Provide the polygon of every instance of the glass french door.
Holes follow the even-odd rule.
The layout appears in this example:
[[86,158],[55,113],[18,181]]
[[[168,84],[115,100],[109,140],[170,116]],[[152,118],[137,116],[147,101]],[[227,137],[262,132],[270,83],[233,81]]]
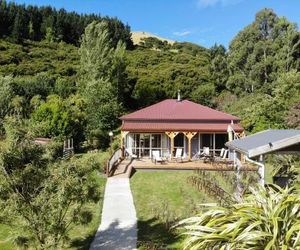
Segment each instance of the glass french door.
[[139,158],[144,157],[151,157],[152,150],[156,150],[160,151],[160,154],[163,154],[162,135],[163,134],[148,134],[144,133],[146,134],[129,134],[128,137],[128,142],[127,146],[131,148],[133,153],[137,155]]

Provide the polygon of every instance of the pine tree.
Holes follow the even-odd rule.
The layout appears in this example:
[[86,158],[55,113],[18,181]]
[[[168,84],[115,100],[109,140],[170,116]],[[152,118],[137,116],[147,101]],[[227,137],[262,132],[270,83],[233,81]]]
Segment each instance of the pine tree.
[[20,43],[22,40],[22,31],[21,33],[22,27],[22,23],[20,14],[19,11],[16,15],[16,16],[14,20],[13,28],[11,36],[12,40],[16,43]]

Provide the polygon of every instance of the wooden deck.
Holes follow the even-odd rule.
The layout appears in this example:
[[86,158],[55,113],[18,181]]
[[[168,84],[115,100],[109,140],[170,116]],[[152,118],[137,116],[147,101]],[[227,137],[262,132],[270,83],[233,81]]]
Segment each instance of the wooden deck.
[[[226,171],[233,171],[234,169],[232,162],[216,162],[208,163],[201,161],[188,161],[186,160],[182,162],[168,161],[164,163],[156,163],[158,164],[153,163],[150,159],[136,159],[131,162],[132,169],[133,168],[137,170],[141,169],[164,170],[204,170],[219,171],[217,170]],[[258,169],[257,167],[247,163],[245,163],[241,169],[241,171],[257,171]]]
[[[159,163],[155,164],[149,159],[136,159],[132,160],[128,159],[124,159],[117,167],[113,173],[111,177],[116,178],[127,178],[131,177],[132,171],[133,169],[138,171],[139,170],[147,170],[151,171],[160,170],[197,170],[220,171],[234,171],[234,168],[232,162],[218,162],[206,163],[202,161],[188,161],[186,160],[182,162],[168,161],[164,163]],[[244,163],[240,171],[256,171],[258,170],[257,166],[252,165],[248,163]]]

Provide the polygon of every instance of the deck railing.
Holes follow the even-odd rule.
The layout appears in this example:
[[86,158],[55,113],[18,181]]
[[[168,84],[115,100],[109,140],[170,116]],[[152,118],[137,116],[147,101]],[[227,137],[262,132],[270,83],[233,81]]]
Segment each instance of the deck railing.
[[107,176],[110,176],[114,169],[121,160],[122,158],[122,151],[120,147],[118,150],[117,148],[117,150],[113,152],[112,156],[110,158],[107,163],[107,168],[106,172]]

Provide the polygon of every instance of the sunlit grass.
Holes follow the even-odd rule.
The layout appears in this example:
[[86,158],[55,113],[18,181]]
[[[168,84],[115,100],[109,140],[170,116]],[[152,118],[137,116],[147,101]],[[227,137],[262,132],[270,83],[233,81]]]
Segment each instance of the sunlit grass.
[[171,171],[169,172],[138,172],[131,178],[131,188],[133,193],[138,219],[138,233],[139,249],[157,249],[165,248],[174,249],[181,249],[181,239],[178,239],[176,233],[169,230],[169,228],[174,222],[191,215],[197,213],[197,204],[207,201],[213,201],[204,194],[199,192],[191,185],[187,181],[187,177],[194,173],[190,172],[179,172]]

